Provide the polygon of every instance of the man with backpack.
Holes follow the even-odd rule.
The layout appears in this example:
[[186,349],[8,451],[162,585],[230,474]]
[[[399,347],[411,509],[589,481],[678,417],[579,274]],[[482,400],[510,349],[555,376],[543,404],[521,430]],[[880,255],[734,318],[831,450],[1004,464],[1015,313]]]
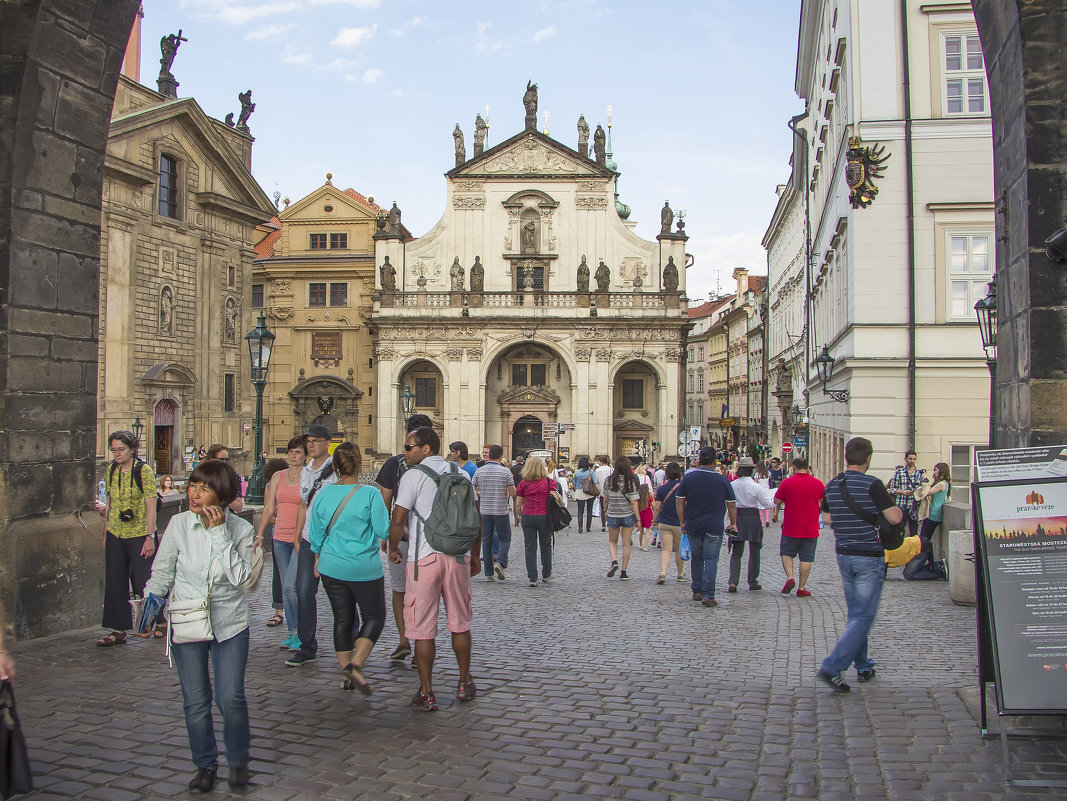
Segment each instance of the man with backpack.
[[436,653],[435,642],[440,601],[444,601],[452,643],[460,673],[456,696],[459,701],[471,701],[477,693],[470,672],[471,640],[471,577],[480,570],[479,553],[481,526],[473,485],[466,473],[440,456],[440,440],[433,428],[423,427],[408,433],[404,448],[407,468],[400,480],[390,526],[390,562],[400,564],[404,559],[399,546],[405,535],[410,540],[406,564],[407,596],[404,606],[404,620],[407,636],[414,641],[420,686],[411,703],[426,712],[438,709],[432,686],[432,669]]

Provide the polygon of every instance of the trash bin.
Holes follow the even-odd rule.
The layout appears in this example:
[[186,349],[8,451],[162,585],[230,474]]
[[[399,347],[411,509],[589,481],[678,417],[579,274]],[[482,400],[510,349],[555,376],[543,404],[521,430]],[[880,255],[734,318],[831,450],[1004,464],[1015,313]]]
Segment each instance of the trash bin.
[[948,555],[949,573],[949,591],[951,600],[958,605],[976,606],[976,599],[973,534],[971,530],[954,530],[949,532],[949,551]]

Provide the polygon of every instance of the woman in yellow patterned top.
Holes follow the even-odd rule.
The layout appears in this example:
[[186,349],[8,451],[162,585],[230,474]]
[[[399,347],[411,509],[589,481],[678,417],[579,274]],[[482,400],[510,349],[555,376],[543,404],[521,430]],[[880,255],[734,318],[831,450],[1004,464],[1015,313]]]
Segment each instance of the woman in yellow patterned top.
[[110,647],[126,643],[126,630],[132,628],[132,610],[129,604],[131,585],[134,595],[142,595],[150,573],[152,558],[155,552],[156,502],[156,478],[151,468],[137,458],[138,440],[131,431],[116,431],[110,435],[108,445],[113,460],[107,471],[107,501],[101,512],[107,522],[103,545],[105,552],[105,581],[102,626],[113,631],[96,642],[99,647]]

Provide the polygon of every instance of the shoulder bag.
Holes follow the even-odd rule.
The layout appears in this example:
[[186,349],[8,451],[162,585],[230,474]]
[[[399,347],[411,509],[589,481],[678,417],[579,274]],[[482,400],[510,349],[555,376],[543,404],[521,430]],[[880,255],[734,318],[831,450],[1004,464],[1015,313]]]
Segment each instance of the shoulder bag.
[[591,473],[587,473],[582,481],[581,488],[583,493],[591,497],[595,497],[599,495],[600,491]]
[[901,522],[896,524],[889,522],[881,511],[876,516],[860,507],[854,500],[847,487],[844,472],[840,477],[840,485],[843,498],[853,514],[861,520],[875,527],[883,548],[887,550],[895,550],[903,544],[907,527],[907,517],[902,518]]
[[[571,523],[572,517],[568,509],[563,505],[563,501],[557,493],[549,489],[547,493],[546,502],[546,512],[553,532],[558,532],[568,527]],[[550,488],[550,482],[546,477],[546,489]]]
[[5,798],[15,795],[29,792],[34,789],[31,768],[25,740],[17,712],[11,681],[4,680],[0,686],[0,797]]

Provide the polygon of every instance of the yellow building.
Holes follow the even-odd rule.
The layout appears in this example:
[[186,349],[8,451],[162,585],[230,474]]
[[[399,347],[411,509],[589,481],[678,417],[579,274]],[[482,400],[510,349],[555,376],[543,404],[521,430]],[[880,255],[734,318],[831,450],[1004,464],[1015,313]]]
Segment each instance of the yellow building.
[[324,185],[285,209],[261,228],[262,240],[257,244],[251,292],[253,311],[262,309],[276,338],[264,395],[264,449],[269,456],[283,453],[288,440],[314,423],[324,424],[342,438],[367,448],[375,445],[374,396],[376,392],[373,343],[367,329],[375,281],[374,237],[381,208],[373,200],[351,189],[338,189],[329,173]]

